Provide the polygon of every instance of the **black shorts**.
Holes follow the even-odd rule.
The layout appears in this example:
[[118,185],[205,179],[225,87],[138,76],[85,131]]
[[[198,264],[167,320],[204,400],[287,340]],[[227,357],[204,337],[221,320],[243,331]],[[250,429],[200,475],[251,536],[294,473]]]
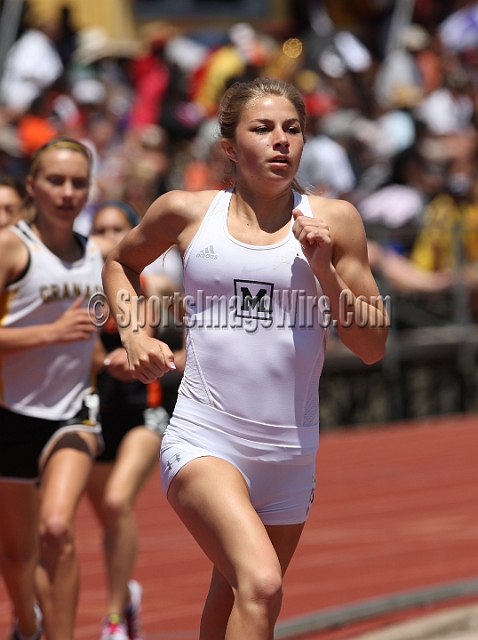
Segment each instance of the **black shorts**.
[[104,443],[104,448],[101,454],[97,456],[96,462],[110,462],[116,459],[118,449],[123,438],[129,431],[138,426],[144,426],[148,429],[162,436],[169,422],[169,415],[162,406],[144,409],[120,406],[116,409],[109,411],[100,412],[100,419],[102,426],[102,432]]
[[17,481],[36,482],[40,475],[40,462],[42,457],[56,442],[64,433],[80,431],[94,433],[101,440],[101,425],[96,419],[97,410],[87,406],[90,398],[97,398],[94,393],[85,398],[82,408],[72,419],[56,421],[27,416],[13,412],[0,406],[0,478]]

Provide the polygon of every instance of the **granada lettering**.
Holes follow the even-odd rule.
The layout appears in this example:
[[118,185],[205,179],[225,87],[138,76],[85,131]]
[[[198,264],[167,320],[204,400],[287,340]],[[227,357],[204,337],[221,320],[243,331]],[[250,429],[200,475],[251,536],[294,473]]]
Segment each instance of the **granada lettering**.
[[49,303],[63,301],[73,301],[82,295],[87,300],[91,298],[92,295],[101,289],[97,286],[83,285],[80,283],[63,283],[63,285],[53,284],[40,287],[39,291],[42,302]]

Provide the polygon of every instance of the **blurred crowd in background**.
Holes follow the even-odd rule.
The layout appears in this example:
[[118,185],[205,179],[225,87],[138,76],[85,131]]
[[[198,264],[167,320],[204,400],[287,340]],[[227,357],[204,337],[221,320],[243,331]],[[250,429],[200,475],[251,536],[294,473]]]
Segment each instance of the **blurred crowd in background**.
[[89,204],[77,219],[77,230],[88,235],[97,204],[109,198],[125,200],[141,217],[154,199],[166,191],[177,188],[192,190],[229,186],[231,178],[218,141],[216,110],[224,90],[234,81],[261,75],[279,77],[293,83],[301,92],[308,108],[306,143],[298,177],[308,191],[352,201],[361,214],[369,234],[369,254],[372,267],[395,289],[406,291],[440,291],[452,287],[457,275],[473,289],[478,281],[478,189],[477,159],[478,137],[478,2],[415,0],[409,21],[396,28],[396,2],[382,2],[384,9],[373,16],[347,15],[347,3],[337,2],[332,12],[325,2],[296,3],[297,12],[287,33],[271,33],[241,21],[226,28],[185,30],[164,21],[151,21],[141,26],[136,42],[115,42],[99,27],[76,28],[73,12],[65,5],[55,21],[36,21],[27,11],[14,45],[7,52],[0,79],[0,176],[24,180],[33,151],[55,135],[68,135],[83,141],[94,155],[94,175]]

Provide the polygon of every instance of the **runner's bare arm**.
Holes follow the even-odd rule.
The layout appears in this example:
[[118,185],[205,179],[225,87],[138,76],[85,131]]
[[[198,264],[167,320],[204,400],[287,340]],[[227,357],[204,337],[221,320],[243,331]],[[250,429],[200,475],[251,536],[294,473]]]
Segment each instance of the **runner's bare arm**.
[[[130,304],[140,292],[140,274],[146,265],[151,263],[175,243],[183,253],[195,234],[210,203],[216,192],[194,192],[172,191],[158,198],[151,206],[138,226],[131,230],[109,254],[103,268],[103,278],[104,288],[114,317],[123,312],[124,304]],[[130,368],[138,379],[146,383],[160,377],[169,370],[175,368],[173,354],[167,345],[149,336],[147,330],[139,328],[137,323],[131,322],[118,327],[122,342],[127,351]]]
[[384,356],[389,322],[383,302],[368,263],[366,237],[361,218],[357,211],[349,202],[311,198],[315,217],[313,219],[295,214],[294,232],[302,244],[304,253],[330,302],[331,314],[338,334],[343,343],[369,365]]
[[[0,353],[12,353],[44,345],[67,342],[92,339],[97,332],[96,328],[92,325],[83,298],[79,298],[74,301],[69,309],[65,312],[53,323],[33,325],[22,327],[0,327]],[[2,313],[6,312],[9,293],[5,288],[21,275],[28,263],[28,250],[25,245],[15,233],[8,229],[2,229],[0,233],[0,254],[2,258],[0,262],[0,295],[6,298]]]

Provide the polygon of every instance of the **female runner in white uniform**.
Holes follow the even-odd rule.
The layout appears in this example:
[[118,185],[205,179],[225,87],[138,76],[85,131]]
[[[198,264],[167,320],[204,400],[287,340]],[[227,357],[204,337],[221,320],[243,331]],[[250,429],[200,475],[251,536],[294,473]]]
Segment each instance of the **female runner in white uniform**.
[[15,621],[12,633],[12,640],[39,639],[42,633],[39,609],[35,605],[35,595],[39,597],[45,635],[48,640],[72,640],[79,582],[73,530],[75,513],[101,440],[101,430],[96,418],[99,402],[93,391],[92,358],[97,332],[90,320],[87,305],[90,296],[101,289],[102,258],[99,249],[92,243],[74,233],[73,223],[88,197],[91,161],[88,149],[74,140],[59,137],[36,152],[27,181],[27,189],[35,204],[36,216],[31,223],[21,220],[16,227],[8,227],[0,231],[0,447],[0,567],[13,605]]
[[[290,228],[284,239],[271,245],[251,245],[235,239],[227,230],[227,220],[233,191],[220,191],[211,204],[199,229],[184,255],[184,275],[187,364],[172,420],[165,437],[161,452],[163,490],[167,493],[171,480],[185,463],[203,455],[218,455],[235,465],[243,474],[248,486],[252,504],[265,524],[295,524],[305,521],[313,495],[316,451],[318,444],[318,380],[323,364],[328,316],[320,312],[323,307],[322,291]],[[307,197],[294,193],[294,209],[312,217]],[[209,258],[203,258],[204,247],[209,248]]]
[[[232,191],[170,192],[153,203],[140,225],[110,254],[104,269],[104,285],[114,313],[124,312],[125,300],[139,291],[139,275],[144,267],[175,242],[183,255],[185,279],[186,368],[174,414],[163,440],[161,455],[162,482],[169,501],[215,566],[201,623],[200,640],[271,640],[281,604],[282,578],[300,538],[313,495],[315,458],[318,442],[318,384],[323,362],[327,326],[333,321],[343,342],[368,364],[384,356],[388,320],[368,264],[365,235],[359,215],[349,203],[302,195],[294,179],[304,145],[305,107],[299,92],[283,81],[260,78],[248,83],[236,83],[227,91],[220,105],[219,119],[223,150],[234,168],[235,186]],[[145,383],[175,367],[172,354],[166,345],[129,326],[121,328],[122,341],[128,353],[130,368]]]

